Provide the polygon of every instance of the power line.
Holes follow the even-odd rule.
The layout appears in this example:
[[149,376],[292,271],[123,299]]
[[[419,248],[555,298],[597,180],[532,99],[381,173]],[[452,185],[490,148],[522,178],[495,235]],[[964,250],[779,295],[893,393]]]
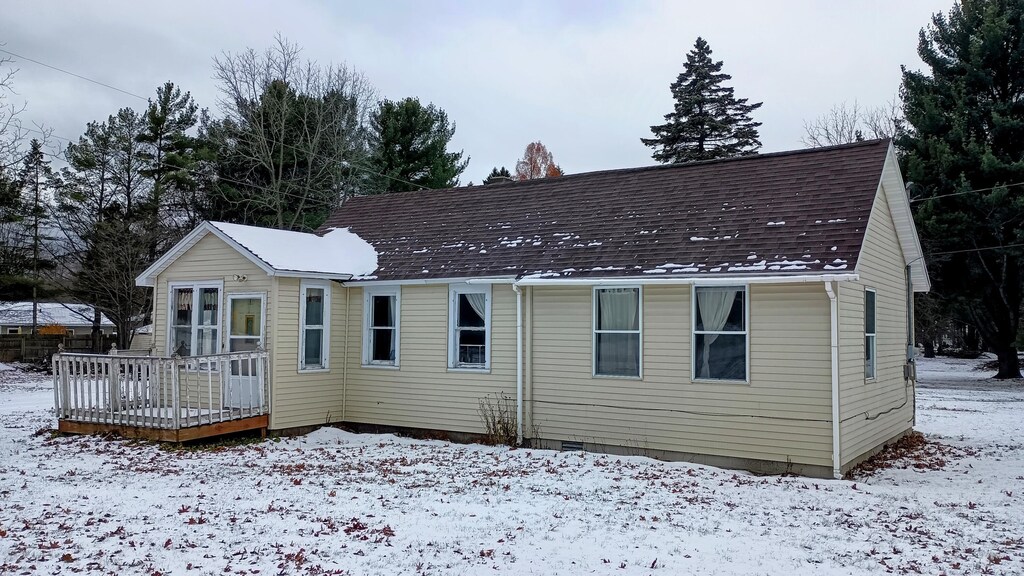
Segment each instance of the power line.
[[[149,103],[148,98],[94,79],[36,60],[20,55],[2,48],[0,48],[0,52],[2,52],[54,70],[116,91],[139,99]],[[391,176],[378,172],[367,166],[350,161],[345,161],[349,165],[375,175],[418,188],[420,190],[426,190],[431,188],[402,179],[397,177]],[[273,144],[299,151],[312,157],[325,159],[323,156],[303,150],[295,146],[280,142],[271,142]],[[74,141],[66,138],[57,137],[72,142]]]
[[993,191],[1002,188],[1007,188],[1019,186],[1024,186],[1024,182],[1018,182],[1014,183],[1006,184],[991,187],[974,189],[939,195],[935,196],[912,198],[909,202],[914,203],[943,198],[952,197],[974,193]]
[[131,92],[91,78],[33,59],[23,56],[0,47],[0,51],[10,55],[36,64],[98,85],[148,102],[147,98]]
[[985,251],[1024,247],[1024,243],[1015,243],[1017,244],[1012,244],[997,246],[993,246],[977,248],[953,250],[949,251],[937,252],[927,254],[928,257],[934,256],[949,255],[954,254]]

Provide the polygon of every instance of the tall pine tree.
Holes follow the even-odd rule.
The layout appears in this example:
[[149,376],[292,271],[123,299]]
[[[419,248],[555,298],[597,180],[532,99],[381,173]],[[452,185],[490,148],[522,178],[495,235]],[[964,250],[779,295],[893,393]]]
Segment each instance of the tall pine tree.
[[370,165],[377,174],[371,177],[376,185],[371,186],[369,192],[376,193],[406,191],[424,188],[445,188],[459,186],[459,176],[468,164],[468,157],[463,160],[463,152],[449,152],[447,148],[455,132],[455,125],[450,123],[444,110],[430,104],[423,106],[417,98],[406,98],[399,101],[383,100],[370,119],[369,157]]
[[666,123],[650,127],[654,137],[640,139],[644,144],[654,149],[653,158],[659,162],[672,163],[707,160],[753,154],[761,147],[757,128],[762,124],[752,120],[749,114],[760,107],[762,103],[749,104],[747,99],[735,99],[733,88],[722,85],[732,77],[722,72],[723,62],[712,60],[709,44],[698,36],[693,50],[688,53],[684,69],[670,87],[675,101],[673,111],[665,115]]
[[897,143],[903,155],[903,165],[915,196],[921,197],[914,215],[927,253],[939,254],[928,259],[934,292],[977,329],[998,357],[998,378],[1021,378],[1016,346],[1024,291],[1024,249],[1012,246],[1024,243],[1024,189],[1018,183],[1024,181],[1024,0],[962,0],[946,14],[934,14],[930,26],[920,32],[918,54],[930,71],[903,70],[902,96],[906,126]]
[[23,207],[24,240],[22,244],[26,245],[31,269],[32,299],[33,304],[32,319],[32,334],[38,331],[38,302],[45,292],[44,272],[53,268],[52,259],[49,255],[49,244],[52,240],[51,232],[49,224],[50,220],[49,202],[47,197],[54,184],[54,174],[42,148],[42,142],[33,138],[17,179],[21,187],[21,203]]

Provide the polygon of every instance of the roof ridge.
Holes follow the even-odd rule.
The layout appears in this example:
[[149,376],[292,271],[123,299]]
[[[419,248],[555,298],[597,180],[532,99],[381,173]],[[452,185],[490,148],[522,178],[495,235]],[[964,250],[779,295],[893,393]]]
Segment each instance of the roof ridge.
[[[571,180],[602,175],[635,173],[651,171],[674,170],[718,164],[734,163],[827,152],[846,149],[881,145],[885,143],[887,147],[891,138],[882,138],[821,147],[813,147],[772,152],[761,154],[757,153],[723,158],[622,168],[613,168],[561,175],[554,178]],[[545,183],[550,185],[552,178],[545,177],[525,180],[516,180],[469,186],[460,186],[444,188],[430,188],[408,191],[399,191],[350,197],[347,203],[382,196],[425,194],[435,192],[476,192],[478,188],[494,189],[498,187],[524,187]]]

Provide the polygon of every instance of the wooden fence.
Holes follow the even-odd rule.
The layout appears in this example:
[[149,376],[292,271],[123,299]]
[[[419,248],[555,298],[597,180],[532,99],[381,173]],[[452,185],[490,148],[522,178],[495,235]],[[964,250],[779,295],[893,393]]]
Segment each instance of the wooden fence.
[[14,362],[18,361],[48,363],[50,358],[58,351],[59,345],[63,344],[65,352],[73,353],[98,353],[107,352],[117,341],[117,337],[112,335],[100,336],[100,350],[95,350],[92,334],[68,336],[57,335],[3,334],[0,338],[0,362]]

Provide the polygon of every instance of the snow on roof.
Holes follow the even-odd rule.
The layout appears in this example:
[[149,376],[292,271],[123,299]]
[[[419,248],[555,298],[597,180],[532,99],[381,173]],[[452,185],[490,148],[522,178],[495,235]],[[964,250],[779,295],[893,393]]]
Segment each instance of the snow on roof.
[[364,276],[372,274],[377,267],[377,252],[371,245],[346,228],[333,228],[322,236],[311,233],[299,232],[220,222],[209,222],[213,226],[275,270],[283,271]]
[[[38,307],[38,325],[78,326],[91,326],[95,308],[83,304],[71,303],[39,302]],[[0,302],[0,325],[9,325],[30,326],[32,322],[32,302]],[[114,325],[105,315],[101,314],[101,325],[105,327],[113,327]]]

